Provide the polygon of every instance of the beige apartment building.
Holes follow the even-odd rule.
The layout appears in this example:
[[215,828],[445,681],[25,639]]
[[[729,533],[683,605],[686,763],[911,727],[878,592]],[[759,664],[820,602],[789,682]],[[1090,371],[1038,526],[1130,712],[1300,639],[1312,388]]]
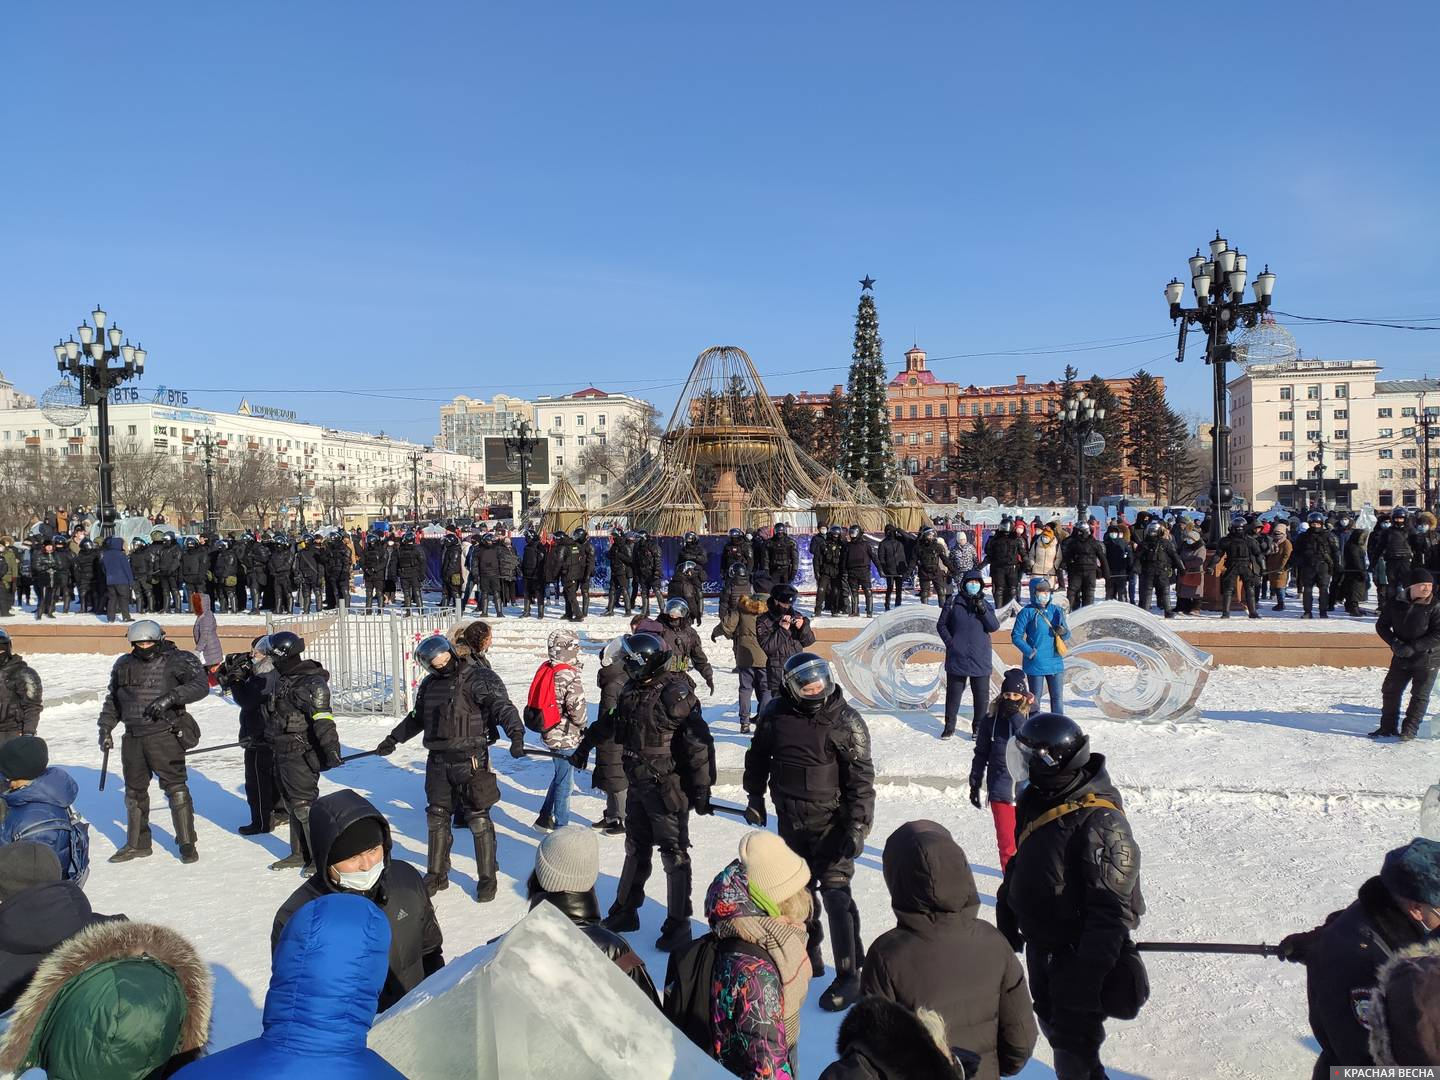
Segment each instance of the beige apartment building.
[[[1367,504],[1377,509],[1425,505],[1425,484],[1440,479],[1440,437],[1428,446],[1420,416],[1440,414],[1440,380],[1380,381],[1381,364],[1367,360],[1299,360],[1283,364],[1254,364],[1229,384],[1231,410],[1230,467],[1234,492],[1260,511],[1278,503],[1294,508],[1359,508]],[[1428,447],[1431,470],[1424,467]]]

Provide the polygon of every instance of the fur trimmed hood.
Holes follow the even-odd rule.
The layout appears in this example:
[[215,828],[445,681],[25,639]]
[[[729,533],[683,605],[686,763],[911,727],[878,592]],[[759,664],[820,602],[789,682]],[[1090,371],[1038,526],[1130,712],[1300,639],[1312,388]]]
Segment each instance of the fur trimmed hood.
[[89,926],[55,949],[38,968],[28,988],[18,1001],[13,1019],[0,1044],[0,1072],[15,1073],[25,1061],[35,1034],[65,985],[96,965],[129,958],[149,957],[174,973],[184,997],[186,1008],[174,1054],[196,1057],[209,1040],[213,995],[213,976],[193,946],[175,931],[158,925],[130,922],[107,922]]
[[1396,952],[1379,970],[1370,1001],[1369,1047],[1375,1065],[1424,1065],[1440,1062],[1440,940],[1430,940]]
[[894,1080],[960,1080],[968,1074],[964,1064],[952,1056],[943,1019],[938,1013],[923,1007],[915,1013],[885,998],[872,996],[864,998],[849,1011],[842,1022],[837,1040],[837,1051],[843,1059],[852,1053],[862,1055],[883,1070],[883,1075]]
[[736,603],[736,607],[744,613],[757,616],[765,613],[768,609],[767,597],[741,596]]

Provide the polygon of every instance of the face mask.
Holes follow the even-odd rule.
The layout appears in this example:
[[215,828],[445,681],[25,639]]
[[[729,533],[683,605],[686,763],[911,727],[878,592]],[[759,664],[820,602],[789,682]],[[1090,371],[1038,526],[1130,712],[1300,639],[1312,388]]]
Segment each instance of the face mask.
[[964,589],[967,595],[972,596],[978,596],[981,592],[984,585],[980,582],[973,581],[965,583]]
[[1429,526],[1425,524],[1421,524],[1416,527],[1416,531],[1422,534],[1428,532]]
[[1112,531],[1107,534],[1107,538],[1113,540],[1119,540],[1119,533]]
[[1379,523],[1381,528],[1387,528],[1387,529],[1391,526],[1391,522],[1387,520],[1383,520]]
[[1051,595],[1049,592],[1037,592],[1036,597],[1036,604],[1043,607],[1050,603]]
[[1042,535],[1040,538],[1040,542],[1045,545],[1049,545],[1052,541],[1052,538],[1048,536]]
[[356,872],[337,872],[338,884],[343,888],[357,892],[366,893],[377,883],[384,869],[384,860],[382,859],[368,870]]

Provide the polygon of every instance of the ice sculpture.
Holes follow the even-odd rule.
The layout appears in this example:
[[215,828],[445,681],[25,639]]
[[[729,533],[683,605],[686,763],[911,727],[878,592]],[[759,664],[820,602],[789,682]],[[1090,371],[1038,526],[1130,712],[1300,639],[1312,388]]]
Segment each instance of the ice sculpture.
[[[1213,665],[1213,657],[1184,641],[1161,619],[1131,604],[1103,600],[1068,616],[1072,633],[1066,667],[1066,684],[1076,695],[1091,699],[1107,718],[1151,724],[1197,719],[1196,703]],[[943,690],[943,645],[935,628],[939,610],[932,607],[899,607],[876,618],[856,638],[833,647],[836,675],[850,695],[868,708],[902,711],[925,710],[937,701]],[[1007,665],[996,653],[993,658],[992,691],[997,693]],[[1000,616],[1005,623],[1015,608],[1009,604]]]
[[550,1080],[563,1077],[632,1078],[637,1075],[722,1080],[730,1075],[674,1028],[634,984],[553,906],[541,903],[500,940],[458,958],[420,984],[378,1020],[367,1043],[397,1069],[411,1078],[444,1077],[448,1080]]
[[1423,797],[1419,825],[1419,835],[1435,841],[1440,841],[1440,784],[1436,784],[1427,789]]

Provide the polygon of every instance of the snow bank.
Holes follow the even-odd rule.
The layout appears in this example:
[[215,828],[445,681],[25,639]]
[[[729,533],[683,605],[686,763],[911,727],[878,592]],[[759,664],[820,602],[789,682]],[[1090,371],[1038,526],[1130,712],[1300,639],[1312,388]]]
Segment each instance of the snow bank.
[[524,917],[503,939],[462,956],[421,984],[382,1016],[371,1032],[368,1044],[412,1080],[499,1080],[549,1080],[560,1077],[632,1078],[639,1066],[647,1076],[724,1077],[729,1075],[668,1023],[642,992],[556,908],[544,903]]

